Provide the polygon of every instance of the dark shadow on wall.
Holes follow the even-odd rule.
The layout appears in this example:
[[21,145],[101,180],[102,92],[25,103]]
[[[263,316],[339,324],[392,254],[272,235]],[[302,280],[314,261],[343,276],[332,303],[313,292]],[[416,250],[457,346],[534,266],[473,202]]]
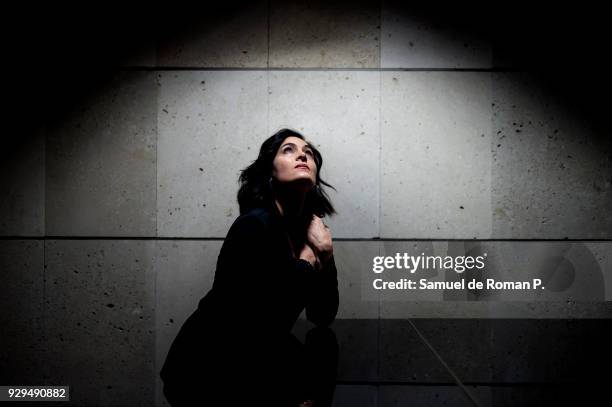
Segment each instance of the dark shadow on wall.
[[[248,15],[261,8],[261,4],[241,1],[196,6],[176,3],[162,5],[113,3],[61,6],[44,5],[34,9],[25,6],[15,9],[10,16],[13,26],[6,54],[10,56],[8,79],[9,121],[10,132],[5,133],[1,158],[5,158],[48,118],[61,121],[64,112],[103,88],[111,68],[130,64],[137,56],[156,51],[156,45],[171,39],[188,38],[204,34],[240,15]],[[423,24],[423,29],[448,37],[479,39],[491,44],[494,69],[508,69],[541,72],[534,77],[546,94],[565,104],[567,113],[579,116],[598,129],[607,129],[607,104],[604,97],[612,91],[612,85],[603,65],[610,29],[604,12],[594,7],[575,4],[548,6],[525,2],[517,2],[470,4],[456,3],[424,5],[392,1],[381,2],[391,15],[409,16]],[[607,133],[594,132],[594,144],[603,146]],[[345,1],[336,3],[336,8],[344,8],[348,14],[355,8]],[[284,2],[269,1],[269,7],[273,8]],[[470,50],[470,43],[465,43],[466,53]]]
[[[612,329],[612,320],[564,319],[477,319],[418,318],[412,319],[337,319],[331,326],[337,334],[340,350],[337,383],[334,400],[335,406],[445,405],[476,406],[459,386],[457,377],[481,406],[555,406],[595,404],[609,386],[610,380],[605,373],[612,360],[612,352],[608,344]],[[298,320],[294,329],[299,338],[311,327],[307,321]]]
[[[5,98],[8,102],[7,121],[0,143],[0,162],[4,162],[16,152],[29,148],[30,142],[49,122],[57,126],[89,102],[112,90],[117,70],[124,70],[156,53],[156,45],[166,39],[192,35],[196,32],[203,34],[237,15],[252,13],[253,2],[239,1],[195,6],[186,4],[169,4],[155,5],[148,3],[103,2],[71,5],[43,4],[34,9],[27,5],[16,6],[9,17],[12,24],[7,30],[7,38],[11,38],[5,50],[6,55],[10,56],[4,91]],[[147,68],[152,69],[155,62],[153,58]]]

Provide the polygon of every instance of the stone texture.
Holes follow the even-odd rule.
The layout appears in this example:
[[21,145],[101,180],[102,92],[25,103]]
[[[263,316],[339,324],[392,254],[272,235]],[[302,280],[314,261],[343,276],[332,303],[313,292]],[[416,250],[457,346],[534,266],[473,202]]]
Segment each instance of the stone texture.
[[97,84],[94,90],[63,117],[57,117],[50,127],[46,147],[47,156],[46,177],[46,234],[54,236],[155,236],[155,220],[156,104],[156,90],[153,73],[143,72],[116,72],[106,82]]
[[239,215],[237,197],[239,172],[257,158],[261,144],[268,136],[266,132],[267,107],[266,82],[267,72],[194,71],[158,72],[159,93],[158,128],[158,189],[157,196],[158,236],[183,237],[225,237],[232,223]]
[[466,386],[471,395],[479,404],[475,404],[458,385],[434,386],[405,385],[403,386],[384,386],[380,388],[378,406],[383,407],[396,407],[408,405],[417,407],[422,406],[461,406],[470,407],[475,405],[484,406],[491,406],[491,401],[490,390],[485,388],[477,388],[474,386]]
[[381,248],[379,242],[354,241],[339,241],[334,243],[334,257],[338,274],[338,283],[340,303],[337,318],[342,319],[370,319],[379,317],[379,302],[378,293],[374,291],[371,285],[371,270],[372,258],[379,255]]
[[232,223],[239,214],[236,196],[240,171],[257,158],[261,144],[267,137],[265,130],[267,107],[261,101],[266,99],[266,72],[239,72],[217,71],[213,72],[171,72],[158,74],[160,93],[158,118],[159,122],[158,185],[158,236],[218,237],[224,238]]
[[211,67],[266,67],[268,62],[268,5],[266,1],[257,0],[252,2],[241,2],[240,7],[236,7],[235,3],[221,4],[206,4],[203,10],[195,10],[188,15],[176,13],[181,23],[168,21],[169,27],[165,27],[165,34],[160,40],[157,48],[158,56],[158,67],[188,67],[192,68]]
[[[404,268],[412,264],[404,261],[403,257],[406,252],[408,256],[444,256],[450,254],[446,243],[440,242],[392,241],[392,240],[382,242],[383,249],[380,255],[385,258],[394,257],[393,267],[387,268],[383,259],[378,265],[384,269],[379,273],[371,273],[370,280],[372,285],[375,278],[382,281],[375,284],[380,287],[383,282],[401,282],[405,279],[414,282],[418,287],[420,279],[425,279],[429,282],[434,281],[443,281],[456,272],[445,272],[441,270],[421,267],[416,270]],[[384,308],[386,313],[391,309],[402,309],[405,302],[424,301],[432,301],[437,302],[446,300],[446,292],[420,289],[409,290],[393,289],[378,289],[377,291],[381,304],[381,313]],[[397,268],[397,257],[398,253],[400,257],[399,268]]]
[[[552,320],[493,320],[491,326],[491,335],[488,341],[489,345],[481,355],[483,360],[489,360],[493,368],[492,381],[500,383],[520,383],[539,382],[562,383],[599,381],[602,369],[606,369],[612,359],[612,352],[609,348],[607,339],[612,329],[611,320],[582,320],[578,319]],[[490,355],[485,354],[487,349],[491,351]]]
[[608,274],[607,259],[612,248],[608,243],[558,242],[485,241],[417,242],[385,241],[383,255],[394,257],[398,254],[448,256],[486,256],[484,269],[457,273],[453,270],[421,269],[413,274],[406,270],[393,268],[376,275],[386,281],[398,281],[403,277],[418,282],[422,277],[432,281],[468,281],[475,280],[485,283],[488,278],[504,282],[542,280],[544,289],[528,290],[493,290],[485,289],[445,290],[379,290],[381,318],[427,318],[431,317],[454,318],[609,318],[612,307],[606,300],[606,286],[611,278]]
[[[477,244],[479,251],[488,253],[487,266],[480,274],[479,280],[490,278],[500,281],[530,281],[540,278],[544,289],[532,290],[481,290],[476,294],[479,299],[503,301],[532,301],[568,303],[606,301],[606,281],[612,279],[610,272],[605,270],[596,257],[583,242],[543,242],[516,241],[512,242],[484,242]],[[612,251],[612,245],[607,244],[607,252]]]
[[20,135],[19,139],[2,140],[0,155],[0,170],[3,176],[0,180],[0,194],[2,198],[0,202],[0,235],[9,236],[43,236],[45,231],[44,225],[45,175],[45,147],[44,130],[38,129],[28,134]]
[[138,39],[138,44],[126,55],[118,62],[120,67],[139,68],[153,68],[157,66],[157,57],[156,46],[154,40],[144,34],[144,36]]
[[380,319],[379,346],[379,363],[380,379],[384,381],[414,383],[452,383],[453,379],[450,374],[418,335],[410,320],[400,319]]
[[323,157],[322,178],[334,186],[337,191],[326,188],[338,213],[328,221],[333,237],[378,237],[379,145],[379,72],[295,72],[270,72],[270,107],[269,130],[270,134],[284,127],[292,128],[300,132],[320,150]]
[[563,302],[519,301],[504,302],[500,301],[460,301],[434,302],[427,300],[425,301],[407,301],[399,303],[381,301],[380,312],[382,319],[403,318],[491,318],[556,319],[572,318],[591,319],[609,319],[612,315],[612,304],[608,302],[575,302],[571,301]]
[[379,342],[379,324],[382,322],[377,319],[337,319],[330,325],[336,334],[339,346],[339,350],[338,373],[337,377],[339,381],[375,381],[379,380],[379,358],[378,354]]
[[609,302],[612,298],[612,277],[609,272],[612,271],[612,247],[610,246],[610,242],[583,242],[582,244],[591,252],[599,265],[604,275],[605,293],[605,300]]
[[463,382],[490,382],[493,376],[493,367],[495,363],[495,355],[491,348],[492,326],[494,321],[485,319],[413,319],[414,326],[424,338],[424,341],[432,346],[451,371]]
[[46,266],[45,281],[45,332],[47,339],[45,372],[47,384],[69,385],[71,393],[70,405],[126,405],[143,406],[154,404],[155,322],[155,283],[153,267],[155,245],[154,241],[118,240],[48,240],[45,246]]
[[[389,373],[385,380],[411,382],[406,373],[407,369],[416,370],[413,381],[426,381],[418,378],[418,370],[431,373],[431,367],[425,364],[421,367],[408,355],[416,355],[420,347],[407,340],[410,328],[418,330],[420,342],[431,346],[445,363],[463,383],[512,383],[516,384],[537,383],[585,382],[598,379],[597,374],[612,358],[612,353],[607,347],[605,337],[612,327],[610,320],[544,319],[436,319],[392,320],[381,321],[381,326],[385,326],[381,340],[381,349],[387,348],[388,355],[398,355],[389,361],[381,358],[381,368]],[[433,382],[446,383],[445,376],[434,376]],[[398,336],[385,334],[385,330]],[[412,360],[413,367],[408,368]]]
[[572,406],[584,404],[591,405],[596,405],[607,398],[606,386],[596,385],[592,383],[575,383],[563,383],[547,384],[543,385],[535,384],[504,386],[490,386],[489,388],[491,393],[493,406],[508,407],[520,405],[520,406],[535,407],[544,405],[559,406]]
[[381,7],[381,68],[490,68],[492,64],[492,55],[491,44],[487,34],[489,30],[489,19],[482,17],[489,7],[480,3],[477,10],[468,4],[445,4],[443,8],[436,4],[409,4],[395,0],[383,0]]
[[5,385],[41,384],[43,380],[43,369],[45,365],[44,352],[46,345],[43,333],[43,242],[39,240],[0,240],[0,274],[2,278],[2,284],[0,290],[0,325],[2,329],[0,336],[0,381]]
[[491,236],[490,193],[491,182],[490,145],[490,73],[472,72],[382,72],[381,133],[381,237],[394,238],[487,238]]
[[156,387],[156,405],[161,406],[169,405],[163,394],[163,383],[159,375],[171,344],[184,322],[197,308],[199,300],[212,288],[217,258],[221,247],[222,241],[163,241],[157,241],[157,250],[155,263],[156,275],[156,330],[156,362],[154,376]]
[[333,407],[351,407],[355,406],[370,407],[377,407],[378,397],[378,389],[376,386],[360,385],[337,385],[335,391],[333,403]]
[[328,2],[320,1],[303,1],[291,2],[271,1],[270,6],[270,33],[269,66],[287,68],[378,68],[380,61],[379,51],[380,43],[380,11],[378,2],[369,0]]
[[[491,191],[493,222],[493,237],[498,238],[529,239],[563,239],[610,238],[612,231],[612,213],[608,210],[612,205],[612,162],[610,155],[612,144],[604,129],[597,128],[593,117],[589,118],[580,113],[580,102],[558,89],[551,89],[546,81],[551,79],[519,72],[500,73],[493,75],[493,101],[492,178],[493,182]],[[596,101],[586,100],[589,106]]]

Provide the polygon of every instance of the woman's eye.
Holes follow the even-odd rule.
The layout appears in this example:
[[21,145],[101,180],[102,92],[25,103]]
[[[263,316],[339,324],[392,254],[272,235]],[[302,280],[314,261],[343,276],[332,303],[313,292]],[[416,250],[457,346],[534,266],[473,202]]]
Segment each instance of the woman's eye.
[[291,147],[285,147],[283,150],[283,152],[288,152],[293,150],[293,148]]
[[307,149],[306,154],[310,154],[308,155],[313,156],[313,152],[309,150],[308,151]]

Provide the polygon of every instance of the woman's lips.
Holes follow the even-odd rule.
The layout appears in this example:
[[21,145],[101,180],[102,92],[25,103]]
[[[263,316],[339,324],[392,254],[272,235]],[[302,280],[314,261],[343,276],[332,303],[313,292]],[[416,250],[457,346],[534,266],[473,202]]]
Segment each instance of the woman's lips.
[[304,169],[309,171],[310,169],[310,168],[304,165],[302,165],[294,167],[297,169]]

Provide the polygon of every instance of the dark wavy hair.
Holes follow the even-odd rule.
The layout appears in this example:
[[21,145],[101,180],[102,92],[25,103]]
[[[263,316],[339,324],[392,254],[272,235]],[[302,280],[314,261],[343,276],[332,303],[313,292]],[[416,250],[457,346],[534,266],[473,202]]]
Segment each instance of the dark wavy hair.
[[336,190],[333,186],[321,179],[320,172],[323,162],[321,154],[303,135],[292,129],[283,128],[271,136],[262,143],[258,157],[254,162],[242,170],[239,179],[240,186],[237,197],[241,215],[256,207],[271,207],[274,197],[271,182],[271,178],[273,166],[273,161],[282,142],[288,137],[297,137],[307,142],[314,155],[314,160],[317,167],[316,181],[314,187],[306,194],[303,211],[306,215],[315,214],[320,217],[337,213],[326,193],[320,185],[324,185]]

